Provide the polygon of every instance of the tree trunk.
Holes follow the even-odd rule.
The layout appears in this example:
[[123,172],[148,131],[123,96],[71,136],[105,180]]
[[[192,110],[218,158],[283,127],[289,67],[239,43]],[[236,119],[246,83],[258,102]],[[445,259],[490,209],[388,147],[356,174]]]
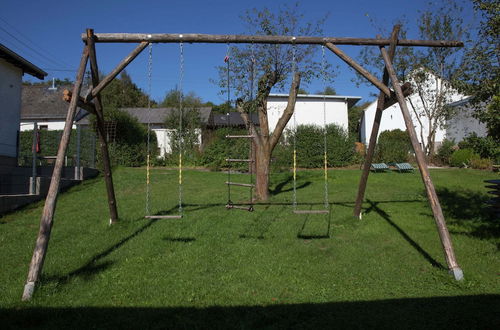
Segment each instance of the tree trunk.
[[255,154],[256,158],[256,184],[255,189],[256,199],[262,201],[266,201],[269,197],[269,189],[268,191],[269,183],[270,164],[271,154],[269,148],[264,146],[260,147],[256,144],[256,150]]

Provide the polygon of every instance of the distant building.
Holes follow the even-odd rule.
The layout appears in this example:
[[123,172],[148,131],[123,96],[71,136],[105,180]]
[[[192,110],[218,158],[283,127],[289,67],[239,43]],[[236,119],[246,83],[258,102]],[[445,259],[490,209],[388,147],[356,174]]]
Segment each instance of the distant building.
[[22,76],[26,73],[41,80],[43,80],[47,73],[0,43],[0,97],[1,103],[0,118],[0,165],[6,165],[13,166],[17,165],[18,140],[21,112],[21,96]]
[[[32,130],[35,122],[38,124],[38,128],[44,130],[63,130],[67,114],[69,104],[63,100],[63,93],[64,89],[73,90],[73,85],[52,86],[44,85],[23,85],[22,90],[21,119],[21,131]],[[85,110],[78,109],[75,121],[88,114]]]
[[[298,94],[295,106],[295,116],[297,125],[312,125],[323,126],[325,120],[327,124],[335,124],[343,128],[347,131],[348,127],[348,109],[355,105],[361,98],[357,96],[324,95],[306,95]],[[287,105],[288,99],[288,94],[270,94],[267,105],[269,126],[270,130],[273,130]],[[290,129],[293,128],[293,118],[288,123],[286,127]],[[326,117],[324,119],[324,112]]]
[[[158,148],[158,152],[161,157],[164,157],[166,153],[171,153],[171,145],[168,132],[171,130],[166,128],[165,123],[168,116],[177,110],[174,108],[151,108],[150,112],[147,108],[120,108],[120,110],[125,112],[134,117],[142,124],[146,126],[150,123],[151,130],[155,132],[157,138]],[[200,122],[201,126],[197,132],[199,145],[203,145],[202,132],[202,127],[207,126],[211,111],[211,107],[202,107],[198,109],[200,117]],[[84,118],[77,122],[82,125],[89,125],[89,121],[88,118]]]

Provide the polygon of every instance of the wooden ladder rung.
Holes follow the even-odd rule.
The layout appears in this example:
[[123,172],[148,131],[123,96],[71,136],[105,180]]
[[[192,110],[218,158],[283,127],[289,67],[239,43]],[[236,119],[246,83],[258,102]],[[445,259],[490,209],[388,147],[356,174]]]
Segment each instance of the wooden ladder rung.
[[253,135],[226,135],[226,138],[252,138],[256,136]]
[[249,211],[249,212],[253,212],[254,210],[253,206],[244,206],[229,204],[227,204],[226,207],[228,209],[237,209]]
[[255,187],[255,185],[253,184],[240,183],[230,182],[225,182],[225,184],[230,185],[240,186],[247,187]]
[[293,213],[298,214],[329,214],[329,210],[294,210]]
[[233,159],[227,158],[229,159],[224,159],[228,162],[253,162],[253,160],[251,159]]
[[146,219],[179,219],[183,217],[182,215],[153,215],[149,216],[145,216]]

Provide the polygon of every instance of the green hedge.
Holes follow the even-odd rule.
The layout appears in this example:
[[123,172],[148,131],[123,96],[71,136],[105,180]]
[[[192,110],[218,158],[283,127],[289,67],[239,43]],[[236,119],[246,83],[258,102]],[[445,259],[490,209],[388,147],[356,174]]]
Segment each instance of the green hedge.
[[[95,133],[90,129],[81,129],[80,152],[80,166],[91,167],[95,166],[95,149],[96,145],[95,140]],[[63,130],[55,130],[51,131],[45,130],[39,130],[40,152],[38,153],[38,157],[43,157],[56,156]],[[31,166],[32,160],[33,130],[20,132],[19,141],[18,162],[19,166]],[[66,154],[68,158],[68,165],[73,166],[75,160],[77,141],[77,130],[73,129],[71,133],[70,142]],[[42,164],[47,163],[47,161],[42,161]]]
[[[274,168],[289,168],[293,166],[293,152],[294,138],[296,142],[297,158],[297,166],[303,168],[320,168],[324,166],[324,128],[313,125],[299,125],[296,131],[288,130],[285,134],[286,138],[282,138],[273,153],[272,163]],[[334,167],[351,165],[359,162],[358,156],[355,150],[355,145],[356,139],[340,126],[331,124],[327,126],[326,142],[327,148],[327,162],[329,167]]]
[[471,161],[476,161],[480,159],[480,156],[471,149],[465,148],[467,149],[460,149],[455,151],[451,156],[450,161],[450,165],[456,167],[470,166],[471,165]]
[[[248,131],[244,129],[226,128],[228,127],[213,131],[210,140],[206,145],[203,152],[200,156],[199,160],[199,164],[210,168],[216,170],[228,167],[228,163],[224,160],[227,158],[249,159],[250,142],[249,139],[230,139],[226,138],[226,135],[247,135]],[[248,164],[244,163],[231,163],[231,168],[238,170],[248,170]]]
[[383,131],[379,136],[377,145],[375,151],[374,162],[396,163],[407,162],[412,151],[412,148],[408,133],[399,129],[394,129],[396,130]]

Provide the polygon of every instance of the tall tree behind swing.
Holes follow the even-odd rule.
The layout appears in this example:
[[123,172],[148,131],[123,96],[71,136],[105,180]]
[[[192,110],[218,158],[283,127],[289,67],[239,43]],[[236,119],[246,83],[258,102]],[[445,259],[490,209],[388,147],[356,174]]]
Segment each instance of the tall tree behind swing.
[[[234,46],[230,48],[231,64],[229,68],[229,82],[227,78],[227,66],[218,66],[219,77],[217,82],[221,89],[221,93],[226,93],[228,82],[237,99],[236,107],[252,130],[254,136],[256,173],[255,194],[256,200],[267,200],[269,196],[269,174],[271,155],[281,136],[286,125],[293,115],[296,98],[301,81],[305,85],[314,79],[319,79],[321,74],[321,65],[320,56],[314,57],[321,52],[318,46],[312,45],[252,44]],[[322,26],[327,16],[313,23],[305,22],[297,4],[290,6],[284,5],[276,14],[265,8],[261,10],[254,9],[246,11],[242,18],[250,35],[291,35],[314,36],[323,34]],[[267,115],[267,99],[273,88],[275,92],[289,90],[289,97],[287,106],[274,129],[269,127]],[[252,127],[248,114],[255,111],[259,118],[259,127]],[[333,79],[333,73],[328,63],[326,69],[327,77],[323,77],[330,83]],[[251,83],[253,72],[258,82],[255,91]],[[292,78],[294,59],[297,67],[295,74]],[[253,68],[251,58],[257,59]]]

